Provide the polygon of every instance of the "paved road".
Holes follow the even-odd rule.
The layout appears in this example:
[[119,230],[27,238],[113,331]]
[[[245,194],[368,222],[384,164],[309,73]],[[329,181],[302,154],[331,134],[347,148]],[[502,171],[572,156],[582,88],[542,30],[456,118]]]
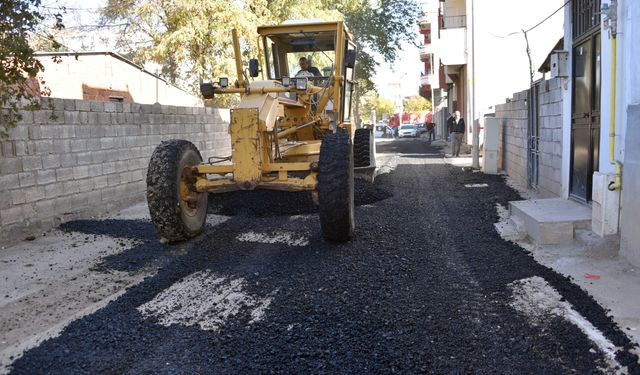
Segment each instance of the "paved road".
[[235,195],[213,202],[205,236],[171,248],[160,244],[150,223],[145,220],[116,219],[70,223],[63,228],[68,232],[133,241],[130,249],[105,256],[90,272],[101,274],[149,272],[147,277],[101,309],[72,322],[59,335],[30,350],[13,363],[13,374],[96,374],[327,373],[534,374],[574,374],[615,373],[615,366],[630,365],[629,371],[636,374],[628,340],[589,296],[562,276],[536,263],[522,248],[501,239],[492,225],[499,220],[495,205],[520,198],[498,178],[445,164],[437,149],[420,140],[383,141],[377,146],[383,173],[372,187],[359,184],[356,240],[346,244],[330,244],[321,240],[317,215],[308,212],[308,197],[267,194],[258,196]]

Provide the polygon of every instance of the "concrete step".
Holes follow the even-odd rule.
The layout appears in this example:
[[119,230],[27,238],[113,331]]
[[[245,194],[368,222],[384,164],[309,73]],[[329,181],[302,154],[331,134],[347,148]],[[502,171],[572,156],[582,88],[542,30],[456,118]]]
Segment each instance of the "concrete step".
[[591,208],[573,201],[557,198],[540,199],[509,202],[510,218],[518,226],[535,242],[543,245],[569,243],[573,242],[575,229],[589,229],[591,226]]

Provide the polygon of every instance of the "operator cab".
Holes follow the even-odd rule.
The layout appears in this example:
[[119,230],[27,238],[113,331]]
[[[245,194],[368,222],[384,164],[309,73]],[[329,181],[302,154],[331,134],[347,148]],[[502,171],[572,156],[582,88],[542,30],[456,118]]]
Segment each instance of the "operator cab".
[[[355,45],[349,32],[341,23],[304,23],[263,27],[259,28],[264,49],[267,79],[279,81],[285,86],[296,86],[297,79],[305,79],[314,86],[330,91],[332,77],[343,77],[341,88],[340,122],[350,122],[353,92],[355,88]],[[332,96],[325,108],[326,112],[330,112],[335,108]],[[338,49],[337,44],[340,38],[342,47],[341,56],[337,56]],[[282,95],[295,101],[295,93],[287,93]],[[319,94],[315,94],[312,101],[317,101],[320,96],[324,94],[324,91]],[[344,39],[337,37],[339,32],[344,33]],[[307,70],[303,69],[303,60],[307,65]],[[337,64],[338,60],[343,62]]]

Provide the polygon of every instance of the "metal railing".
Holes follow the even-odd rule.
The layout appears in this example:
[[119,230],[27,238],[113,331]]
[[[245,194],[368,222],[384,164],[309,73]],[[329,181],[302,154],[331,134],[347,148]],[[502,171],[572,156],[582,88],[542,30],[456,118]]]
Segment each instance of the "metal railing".
[[462,28],[466,27],[466,15],[458,15],[454,16],[443,16],[442,19],[442,26],[441,24],[442,29],[458,28]]

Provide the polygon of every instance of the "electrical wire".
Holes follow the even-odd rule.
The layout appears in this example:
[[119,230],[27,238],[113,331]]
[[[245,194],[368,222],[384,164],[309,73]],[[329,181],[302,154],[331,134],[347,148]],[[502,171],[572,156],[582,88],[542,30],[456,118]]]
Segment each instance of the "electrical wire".
[[567,0],[563,5],[532,27],[528,29],[519,31],[516,31],[503,36],[495,35],[497,34],[489,33],[494,37],[503,39],[504,38],[508,38],[508,37],[522,33],[527,33],[533,30],[544,23],[561,10],[568,5],[571,1],[572,0]]

